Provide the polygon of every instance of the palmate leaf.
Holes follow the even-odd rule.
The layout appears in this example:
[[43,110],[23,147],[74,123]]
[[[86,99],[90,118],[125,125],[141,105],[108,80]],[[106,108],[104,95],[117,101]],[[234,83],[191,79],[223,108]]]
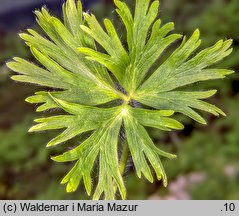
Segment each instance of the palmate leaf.
[[[17,81],[31,83],[51,88],[50,93],[45,90],[37,92],[25,100],[30,103],[40,104],[36,111],[40,112],[57,108],[62,110],[65,114],[45,118],[35,119],[36,124],[28,131],[33,132],[48,130],[61,130],[58,136],[49,141],[48,147],[63,143],[87,131],[92,134],[76,147],[58,156],[51,157],[56,162],[70,162],[75,161],[75,165],[63,179],[61,184],[67,184],[66,188],[67,192],[75,192],[82,180],[89,196],[92,194],[93,186],[92,172],[98,164],[98,181],[94,190],[93,199],[101,199],[103,194],[105,199],[114,199],[117,188],[122,198],[126,199],[126,191],[122,175],[128,159],[128,150],[132,157],[136,172],[139,178],[143,176],[152,183],[155,174],[158,180],[162,180],[164,186],[167,186],[167,176],[161,162],[161,157],[172,159],[177,156],[163,151],[154,145],[145,127],[151,127],[166,131],[183,129],[183,125],[171,117],[176,112],[182,113],[201,123],[207,123],[196,110],[202,110],[215,115],[224,114],[220,109],[204,100],[215,94],[217,90],[209,90],[195,91],[190,85],[188,91],[179,89],[194,83],[214,79],[220,79],[234,72],[226,69],[213,69],[211,66],[231,54],[231,40],[220,41],[211,47],[194,54],[201,43],[197,29],[188,40],[184,37],[180,46],[154,70],[152,66],[170,45],[182,36],[178,34],[170,34],[174,27],[174,23],[161,24],[161,20],[157,18],[158,14],[159,1],[141,0],[136,0],[134,16],[125,3],[119,0],[115,0],[116,10],[125,26],[127,37],[127,47],[123,45],[112,22],[108,19],[104,19],[104,27],[101,26],[94,15],[82,12],[82,6],[80,1],[68,0],[63,5],[63,22],[53,16],[44,8],[36,12],[37,20],[47,37],[42,36],[33,30],[20,34],[41,66],[32,63],[20,58],[14,58],[12,62],[7,63],[8,67],[19,74],[11,78]],[[106,52],[101,52],[96,49],[98,43]],[[120,135],[125,134],[120,140]]]

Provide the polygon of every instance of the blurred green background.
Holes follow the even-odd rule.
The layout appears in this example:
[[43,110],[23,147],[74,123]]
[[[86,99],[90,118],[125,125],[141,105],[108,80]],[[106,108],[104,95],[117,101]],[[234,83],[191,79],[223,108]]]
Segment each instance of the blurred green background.
[[[77,192],[66,195],[64,186],[59,184],[61,179],[73,164],[57,164],[50,160],[49,156],[55,154],[63,148],[67,148],[67,144],[57,149],[46,149],[45,144],[54,136],[54,132],[31,134],[26,132],[33,123],[33,119],[42,115],[34,113],[35,107],[24,102],[25,97],[32,95],[34,91],[40,87],[15,83],[9,79],[11,72],[5,67],[5,62],[15,56],[23,57],[34,61],[25,45],[16,34],[29,27],[38,29],[34,21],[33,10],[41,5],[46,4],[58,16],[63,0],[43,1],[19,1],[17,5],[5,0],[1,0],[0,21],[0,147],[0,199],[89,199],[81,186]],[[137,178],[130,162],[125,175],[125,183],[128,190],[128,199],[239,199],[239,93],[239,77],[237,73],[224,80],[215,81],[194,85],[195,88],[219,88],[218,95],[210,100],[220,107],[227,113],[227,117],[216,118],[209,115],[204,115],[208,121],[208,126],[201,125],[179,115],[178,118],[186,125],[183,131],[175,131],[168,133],[150,129],[149,131],[155,142],[160,148],[177,154],[179,158],[173,161],[163,159],[163,163],[169,178],[169,188],[163,188],[161,182],[149,183],[145,180]],[[234,53],[218,65],[218,67],[231,68],[239,72],[239,0],[161,0],[160,16],[164,23],[171,21],[175,22],[176,31],[189,36],[196,28],[200,28],[203,41],[202,47],[210,46],[218,40],[228,38],[234,39]],[[83,2],[86,10],[96,13],[98,18],[111,17],[116,24],[121,37],[125,38],[123,27],[114,11],[112,0],[92,1],[88,0]],[[127,0],[130,5],[134,5],[134,0]],[[79,140],[71,140],[73,144]]]

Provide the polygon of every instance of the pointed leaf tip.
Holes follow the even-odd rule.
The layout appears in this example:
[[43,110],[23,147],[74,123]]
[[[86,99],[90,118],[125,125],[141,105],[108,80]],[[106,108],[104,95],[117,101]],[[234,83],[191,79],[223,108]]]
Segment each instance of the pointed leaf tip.
[[30,133],[37,131],[35,130],[35,126],[31,127],[28,131]]
[[[86,12],[83,12],[82,14],[83,16],[86,20],[90,18],[92,15],[93,17],[93,15]],[[83,24],[82,26],[84,26]]]
[[121,2],[120,0],[113,0],[115,5],[118,7]]
[[70,182],[67,184],[66,191],[67,193],[71,193],[75,192],[77,188],[75,188]]
[[173,154],[172,153],[169,159],[177,159],[179,157],[177,155]]
[[163,186],[166,188],[168,185],[167,179],[163,179]]
[[55,138],[51,140],[47,143],[46,148],[47,146],[47,148],[55,146],[61,143],[57,142],[56,141],[55,139],[57,138]]
[[56,141],[56,138],[53,139],[47,143],[46,147],[49,148],[57,145],[61,143],[61,142]]
[[155,0],[152,4],[151,7],[158,8],[159,8],[160,3],[159,0]]
[[228,115],[224,112],[224,111],[220,109],[220,114],[225,117]]
[[65,178],[61,180],[63,181],[60,182],[61,185],[62,183],[62,185],[67,183],[69,181],[65,179]]
[[208,91],[209,95],[208,97],[210,97],[216,94],[217,92],[217,90],[210,90],[212,91]]
[[50,159],[56,162],[60,162],[59,159],[62,155],[58,155],[56,156],[51,156]]
[[194,31],[194,35],[198,37],[200,36],[200,30],[198,28]]
[[47,143],[46,147],[49,148],[53,146],[51,143]]

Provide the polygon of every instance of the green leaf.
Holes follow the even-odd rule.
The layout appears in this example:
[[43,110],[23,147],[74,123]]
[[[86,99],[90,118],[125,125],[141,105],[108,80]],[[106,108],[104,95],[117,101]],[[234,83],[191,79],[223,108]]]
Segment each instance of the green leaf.
[[128,62],[128,56],[126,51],[122,45],[114,27],[110,20],[106,19],[105,19],[104,23],[107,31],[107,33],[104,31],[96,19],[94,15],[90,15],[86,13],[84,13],[84,17],[89,27],[82,25],[81,28],[86,33],[93,38],[105,49],[109,55],[109,56],[99,54],[99,53],[89,48],[88,49],[84,48],[77,49],[81,52],[85,54],[90,54],[91,59],[97,61],[98,59],[108,59],[108,61],[104,60],[104,61],[101,60],[100,63],[109,68],[121,84],[123,84],[124,74],[123,72]]
[[138,100],[142,102],[144,104],[148,105],[157,109],[170,109],[184,114],[199,122],[199,123],[206,124],[206,122],[197,112],[192,109],[193,108],[205,111],[213,114],[217,116],[220,115],[218,114],[225,115],[225,113],[221,110],[215,106],[201,100],[210,97],[216,93],[216,91],[212,90],[213,91],[197,92],[188,92],[178,91],[166,92],[151,94],[146,94],[139,96]]
[[[59,65],[59,67],[65,68],[67,71],[77,75],[78,78],[81,82],[81,79],[88,80],[93,84],[99,87],[104,91],[106,89],[116,94],[121,94],[113,88],[113,83],[106,69],[101,66],[97,63],[93,63],[86,60],[83,55],[82,55],[77,52],[77,48],[81,45],[82,46],[86,46],[85,40],[91,40],[91,38],[86,35],[82,32],[80,33],[82,36],[82,41],[77,41],[69,30],[56,18],[52,16],[48,13],[46,9],[42,8],[42,10],[36,12],[38,18],[38,22],[43,29],[52,41],[48,40],[32,30],[28,30],[30,34],[20,34],[21,38],[22,38],[26,41],[27,45],[33,48],[32,51],[37,50],[44,55],[51,59]],[[88,47],[94,48],[94,42]],[[45,67],[45,63],[40,61]],[[66,3],[69,4],[69,2]]]
[[127,39],[129,50],[132,50],[133,42],[133,31],[132,27],[134,24],[133,16],[132,16],[131,12],[126,3],[122,2],[118,0],[114,0],[115,5],[119,8],[115,10],[117,11],[117,12],[121,18],[124,24],[127,31]]
[[196,82],[214,79],[225,78],[225,76],[234,72],[230,70],[220,69],[209,69],[207,68],[229,55],[233,51],[229,48],[232,42],[231,40],[224,41],[220,41],[213,46],[204,50],[203,50],[194,57],[189,58],[192,53],[199,47],[200,43],[198,30],[197,29],[189,40],[184,39],[181,46],[144,82],[138,89],[136,93],[135,99],[146,105],[159,109],[168,109],[180,112],[205,125],[206,121],[196,112],[192,108],[198,109],[217,115],[221,114],[225,116],[224,112],[215,106],[201,100],[209,97],[216,93],[216,91],[200,92],[187,92],[175,90],[179,88]]
[[7,66],[14,71],[19,73],[22,75],[16,75],[12,76],[12,79],[17,81],[31,83],[59,89],[65,89],[66,91],[59,92],[59,94],[64,95],[64,99],[68,95],[71,99],[72,102],[81,102],[88,105],[96,105],[106,103],[113,100],[117,99],[117,91],[113,92],[108,89],[94,83],[71,72],[66,70],[51,59],[47,56],[44,55],[34,48],[31,49],[37,59],[49,70],[46,70],[39,67],[34,64],[20,58],[14,58],[14,61],[7,63]]
[[[32,52],[39,65],[20,58],[15,58],[6,65],[18,75],[11,76],[13,80],[34,84],[50,88],[49,92],[44,89],[27,98],[27,102],[39,105],[36,111],[40,112],[52,109],[60,109],[64,114],[34,120],[36,124],[28,131],[35,132],[50,130],[60,130],[59,134],[49,142],[47,146],[54,146],[65,142],[86,132],[92,134],[76,147],[51,158],[58,162],[70,162],[75,161],[75,165],[63,179],[61,183],[66,185],[66,192],[72,192],[76,191],[81,181],[83,181],[87,194],[91,195],[94,189],[93,199],[115,199],[115,194],[118,189],[122,199],[126,199],[126,190],[122,177],[130,154],[138,177],[145,176],[150,182],[154,182],[154,174],[167,187],[167,177],[161,161],[161,157],[172,159],[177,156],[166,152],[155,146],[145,127],[150,127],[166,131],[183,129],[183,125],[172,117],[175,112],[179,112],[205,125],[205,120],[196,110],[205,111],[217,116],[225,114],[222,110],[204,100],[214,95],[216,90],[206,90],[196,91],[192,84],[214,79],[222,79],[234,72],[227,69],[217,69],[212,66],[231,54],[232,40],[220,40],[215,45],[196,53],[201,43],[199,30],[196,30],[188,40],[184,37],[180,46],[173,51],[167,58],[161,58],[167,48],[180,38],[180,34],[170,33],[175,28],[173,23],[161,24],[161,20],[157,18],[159,10],[159,1],[141,0],[135,0],[135,12],[132,14],[127,4],[119,0],[114,0],[117,12],[125,26],[127,37],[127,43],[121,40],[112,22],[108,19],[104,19],[104,26],[101,26],[94,15],[82,12],[82,5],[80,1],[66,0],[62,7],[63,13],[63,22],[51,14],[44,7],[40,10],[35,12],[38,23],[45,33],[44,37],[32,29],[20,35]],[[98,169],[98,182],[93,185],[91,174]],[[103,52],[97,50],[98,44],[103,48]],[[155,64],[160,57],[162,64]],[[118,139],[123,134],[127,135]]]
[[75,104],[60,100],[56,98],[51,95],[51,97],[58,106],[59,107],[71,115],[65,115],[57,116],[46,118],[36,119],[35,122],[40,123],[32,127],[28,132],[33,132],[47,130],[67,128],[63,132],[53,139],[47,144],[48,147],[56,145],[66,141],[84,132],[95,130],[99,127],[117,111],[117,108],[100,108],[84,106],[79,104]]
[[136,170],[138,177],[141,178],[141,173],[151,182],[153,182],[153,177],[148,164],[147,159],[154,169],[158,180],[164,179],[163,180],[164,187],[165,186],[167,186],[167,178],[163,167],[160,160],[159,155],[164,156],[170,158],[175,158],[175,155],[172,155],[162,151],[157,148],[153,143],[151,139],[146,131],[143,126],[139,124],[137,120],[134,118],[130,117],[124,119],[124,123],[129,147],[133,160]]
[[62,9],[63,9],[64,19],[64,23],[66,27],[70,30],[75,37],[81,39],[78,41],[82,41],[83,40],[82,33],[80,30],[80,26],[83,22],[82,17],[82,5],[80,1],[77,2],[77,4],[76,6],[75,0],[69,0],[64,3]]
[[73,168],[65,177],[62,181],[63,185],[67,183],[67,191],[72,192],[76,190],[82,178],[88,194],[90,195],[92,189],[91,182],[91,173],[94,166],[95,160],[99,154],[99,164],[100,168],[99,175],[98,184],[94,193],[93,199],[99,199],[104,192],[105,199],[114,199],[115,195],[113,188],[115,182],[123,199],[127,198],[126,197],[126,191],[121,174],[120,173],[118,165],[118,154],[117,150],[118,140],[118,134],[120,129],[122,118],[118,117],[120,118],[111,119],[105,122],[104,126],[95,131],[89,138],[77,147],[67,152],[62,155],[51,158],[58,162],[62,162],[73,161],[77,160],[76,164]]
[[[158,110],[151,110],[135,108],[136,109],[132,109],[132,114],[134,118],[138,120],[141,125],[150,127],[157,128],[162,130],[171,131],[171,129],[176,129],[180,130],[184,128],[184,126],[180,123],[174,119],[167,117],[172,115],[174,112],[171,113],[169,111],[167,112],[166,113]],[[169,113],[172,114],[170,115],[169,114]]]
[[197,29],[188,41],[184,40],[181,46],[167,59],[139,89],[139,91],[143,91],[144,89],[157,91],[160,92],[168,91],[190,84],[200,81],[223,78],[227,75],[233,71],[222,70],[218,70],[214,69],[212,70],[206,68],[212,65],[221,60],[230,54],[232,50],[228,48],[231,46],[232,41],[228,40],[224,42],[220,41],[213,46],[202,51],[192,58],[188,59],[193,52],[197,49],[200,44],[199,36],[199,32]]

